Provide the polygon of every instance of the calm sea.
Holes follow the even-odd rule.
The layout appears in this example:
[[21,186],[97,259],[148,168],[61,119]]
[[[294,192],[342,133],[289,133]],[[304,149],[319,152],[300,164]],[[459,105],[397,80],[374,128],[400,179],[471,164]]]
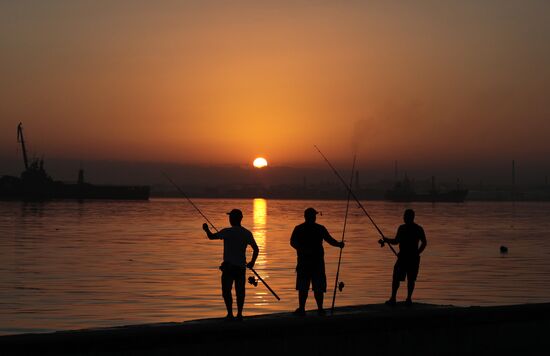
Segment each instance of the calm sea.
[[[35,332],[143,323],[175,321],[224,316],[225,312],[220,290],[221,241],[208,241],[201,229],[203,220],[184,199],[153,200],[146,202],[54,202],[42,203],[0,202],[0,334]],[[550,203],[507,203],[469,202],[462,204],[397,204],[385,202],[364,202],[366,208],[385,234],[392,237],[401,221],[404,208],[411,207],[417,211],[417,222],[425,228],[429,245],[423,256],[415,299],[420,302],[461,305],[493,305],[519,303],[546,302],[550,300]],[[231,200],[206,200],[197,199],[196,203],[218,228],[228,225],[226,212],[235,207],[244,211],[243,225],[252,231],[261,249],[256,268],[283,300],[277,302],[263,286],[247,286],[245,315],[294,310],[298,303],[294,283],[295,252],[289,245],[289,237],[294,226],[302,222],[303,210],[310,205],[323,212],[317,221],[326,226],[335,238],[341,239],[346,201]],[[381,248],[377,243],[379,236],[363,213],[352,204],[347,229],[341,276],[346,288],[337,294],[336,306],[384,302],[389,296],[394,257],[388,247]],[[325,246],[329,286],[325,306],[330,306],[339,249]],[[510,250],[504,256],[499,250],[502,244]],[[405,288],[401,288],[399,298],[404,299]],[[307,307],[314,308],[312,295]]]

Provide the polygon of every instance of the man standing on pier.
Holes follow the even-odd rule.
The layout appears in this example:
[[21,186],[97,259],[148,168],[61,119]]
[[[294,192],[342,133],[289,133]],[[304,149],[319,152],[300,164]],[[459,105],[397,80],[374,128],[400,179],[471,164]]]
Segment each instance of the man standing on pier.
[[394,245],[399,244],[399,252],[397,261],[394,266],[392,286],[392,295],[386,304],[391,305],[396,305],[396,295],[401,282],[407,278],[407,286],[408,292],[406,301],[406,305],[412,305],[412,296],[415,286],[415,282],[418,274],[420,261],[420,255],[426,247],[427,243],[424,231],[422,227],[414,222],[415,213],[411,208],[404,211],[404,224],[400,226],[394,239],[386,238],[382,241]]
[[[243,215],[240,209],[233,209],[228,214],[231,227],[223,229],[216,233],[212,233],[206,223],[203,224],[203,229],[210,240],[220,239],[224,241],[223,263],[220,267],[222,274],[221,280],[222,292],[227,311],[226,320],[234,320],[232,305],[232,286],[234,281],[236,294],[238,312],[237,313],[237,320],[241,321],[245,298],[245,286],[246,268],[253,268],[259,253],[259,249],[251,232],[245,228],[241,226]],[[246,249],[249,244],[253,250],[253,255],[250,262],[246,264]]]
[[339,242],[332,237],[324,226],[316,223],[316,216],[318,213],[314,208],[307,208],[304,212],[305,222],[295,227],[291,237],[290,244],[297,252],[297,265],[296,270],[297,274],[296,285],[299,295],[299,306],[294,313],[300,316],[305,316],[305,307],[308,296],[309,288],[311,283],[317,305],[319,315],[325,315],[323,304],[324,295],[327,286],[326,279],[324,257],[323,240],[333,246],[343,248],[345,242]]

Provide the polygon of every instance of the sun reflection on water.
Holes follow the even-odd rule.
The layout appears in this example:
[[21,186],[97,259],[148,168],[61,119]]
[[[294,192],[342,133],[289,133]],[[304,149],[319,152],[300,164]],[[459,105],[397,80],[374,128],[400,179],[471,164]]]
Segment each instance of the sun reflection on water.
[[[269,277],[266,272],[267,262],[266,244],[267,242],[266,236],[267,214],[267,199],[257,198],[253,200],[253,223],[252,232],[257,243],[260,249],[260,252],[257,260],[255,269],[262,275],[262,278],[266,279]],[[261,289],[255,291],[254,297],[256,306],[264,305],[267,294]]]
[[265,253],[266,241],[267,210],[267,201],[261,198],[257,198],[253,200],[253,227],[252,231],[255,239],[260,249],[260,254],[257,261],[257,264],[263,266],[266,264],[266,257]]

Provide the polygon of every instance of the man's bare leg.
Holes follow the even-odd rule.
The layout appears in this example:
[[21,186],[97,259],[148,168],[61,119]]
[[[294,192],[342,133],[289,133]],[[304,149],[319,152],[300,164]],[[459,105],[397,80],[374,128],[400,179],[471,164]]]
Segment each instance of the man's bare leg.
[[324,315],[325,313],[323,307],[324,296],[324,292],[320,291],[314,291],[314,294],[318,309],[318,313],[321,315]]

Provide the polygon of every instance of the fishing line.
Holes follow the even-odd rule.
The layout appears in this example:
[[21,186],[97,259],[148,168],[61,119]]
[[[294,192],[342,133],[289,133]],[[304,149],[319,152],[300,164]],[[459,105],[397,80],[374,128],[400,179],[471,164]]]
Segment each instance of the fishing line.
[[[337,271],[334,288],[332,303],[331,311],[331,315],[335,314],[334,313],[336,295],[336,291],[338,288],[341,292],[344,287],[344,282],[338,283],[341,263],[342,257],[343,248],[340,249]],[[345,216],[342,234],[342,244],[344,241],[347,223],[350,201],[351,196],[349,190],[347,200]],[[353,177],[355,169],[356,155],[354,155],[351,173],[350,182],[350,186],[354,185],[353,184]]]
[[[367,216],[382,238],[379,242],[384,247],[384,242],[385,236],[361,203],[357,197],[353,192],[350,186],[349,186],[323,153],[320,150],[315,144],[314,146],[335,174],[340,180],[349,193],[354,199],[365,214]],[[396,257],[397,253],[391,244],[387,244]]]
[[[179,191],[181,195],[187,199],[187,200],[195,209],[208,223],[216,232],[220,232],[216,227],[205,215],[193,202],[177,184],[164,172],[162,172],[169,182]],[[278,301],[280,298],[276,293],[253,268],[249,268],[263,284],[273,295]],[[249,277],[249,283],[254,284],[250,281]],[[257,285],[257,281],[255,285]]]

